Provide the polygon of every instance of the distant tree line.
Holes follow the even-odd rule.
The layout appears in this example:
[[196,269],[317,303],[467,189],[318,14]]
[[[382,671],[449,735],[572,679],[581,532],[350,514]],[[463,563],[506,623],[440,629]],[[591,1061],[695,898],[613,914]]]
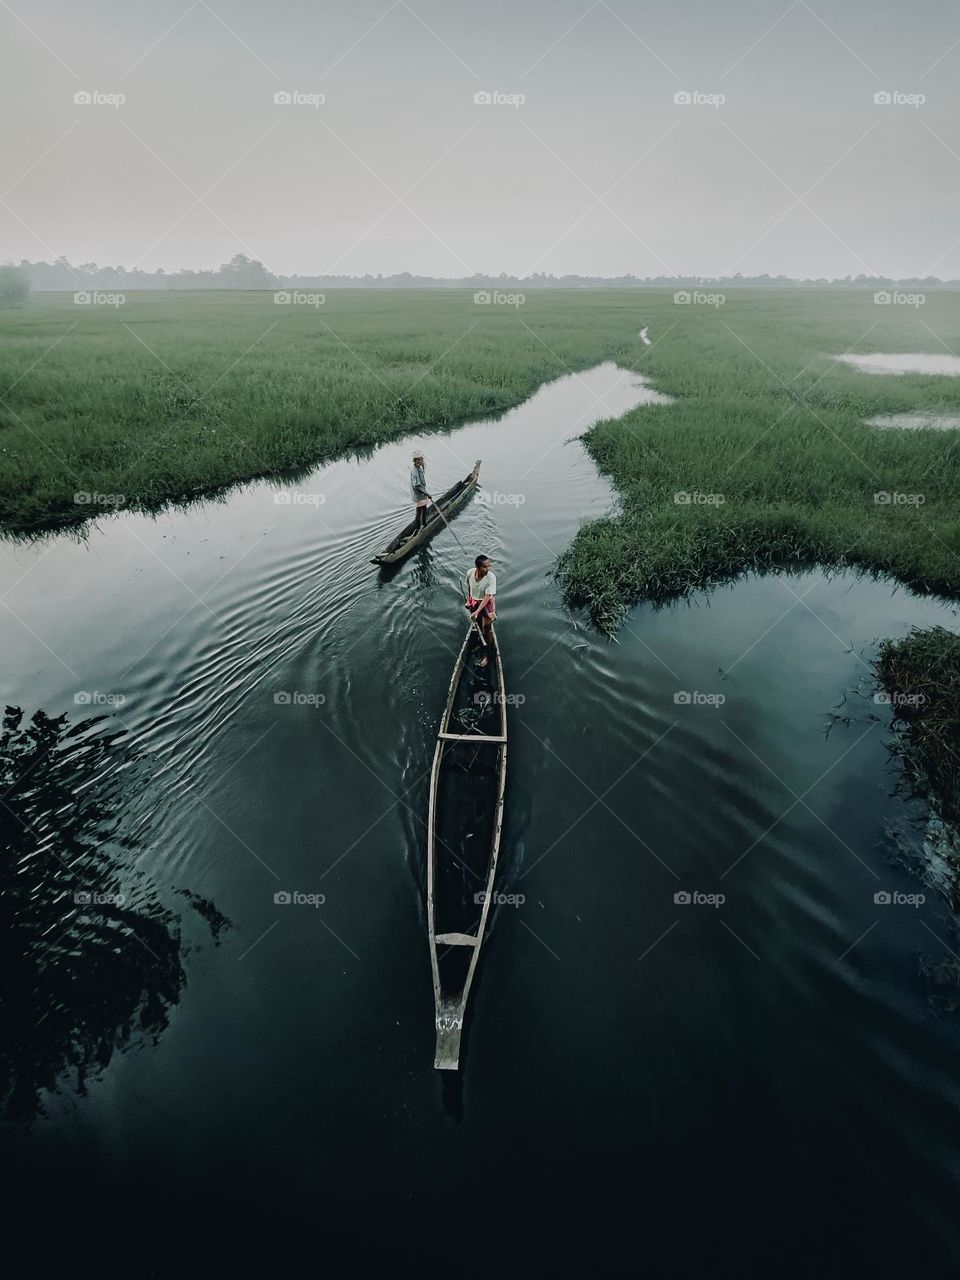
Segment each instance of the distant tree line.
[[495,275],[478,274],[457,278],[444,278],[407,273],[350,275],[280,275],[272,273],[261,262],[239,254],[216,269],[196,271],[184,269],[170,273],[160,269],[151,272],[119,266],[100,266],[92,261],[74,266],[63,256],[51,263],[23,261],[0,268],[0,305],[20,305],[31,291],[71,291],[88,289],[173,290],[319,288],[372,288],[395,289],[428,288],[472,289],[491,288],[560,289],[599,287],[615,288],[658,287],[671,288],[708,286],[770,288],[822,288],[827,287],[877,289],[896,287],[923,289],[960,288],[960,280],[941,280],[935,277],[898,278],[862,275],[834,278],[800,279],[784,275],[775,275],[707,277],[694,275],[638,277],[630,273],[614,277],[567,275],[558,276],[540,272],[523,277],[502,273]]

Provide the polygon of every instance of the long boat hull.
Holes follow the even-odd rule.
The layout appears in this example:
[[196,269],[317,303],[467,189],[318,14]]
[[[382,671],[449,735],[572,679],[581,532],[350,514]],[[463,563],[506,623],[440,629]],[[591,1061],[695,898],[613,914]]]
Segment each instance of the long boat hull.
[[505,690],[499,648],[493,636],[494,656],[487,669],[475,668],[472,659],[481,645],[475,627],[469,628],[455,666],[437,741],[431,774],[428,825],[428,875],[427,906],[436,1018],[436,1069],[455,1070],[459,1067],[462,1030],[493,896],[502,828],[505,790],[507,735]]
[[437,509],[438,505],[445,519],[449,519],[468,502],[476,490],[481,463],[478,459],[472,472],[437,498],[437,504],[428,506],[427,522],[418,530],[415,522],[409,523],[378,553],[373,557],[373,564],[388,565],[400,561],[428,540],[445,525]]

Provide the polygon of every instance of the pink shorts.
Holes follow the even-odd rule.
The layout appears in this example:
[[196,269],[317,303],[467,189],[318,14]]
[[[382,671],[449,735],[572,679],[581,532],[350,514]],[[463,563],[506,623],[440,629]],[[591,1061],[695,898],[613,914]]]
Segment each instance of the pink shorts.
[[426,507],[429,503],[429,499],[424,499],[416,502],[415,505],[416,508]]
[[[481,613],[485,612],[488,615],[492,615],[495,610],[495,601],[493,597],[485,597],[486,603],[484,608]],[[466,602],[466,606],[472,613],[477,610],[481,603],[480,600],[475,599],[471,596]]]

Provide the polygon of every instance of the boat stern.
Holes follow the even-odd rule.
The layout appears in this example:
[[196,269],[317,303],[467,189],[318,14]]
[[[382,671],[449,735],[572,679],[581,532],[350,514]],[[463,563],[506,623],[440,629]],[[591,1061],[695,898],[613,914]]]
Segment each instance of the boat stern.
[[438,1014],[436,1021],[436,1035],[435,1070],[459,1070],[459,1062],[463,1021],[463,1010],[450,1008]]

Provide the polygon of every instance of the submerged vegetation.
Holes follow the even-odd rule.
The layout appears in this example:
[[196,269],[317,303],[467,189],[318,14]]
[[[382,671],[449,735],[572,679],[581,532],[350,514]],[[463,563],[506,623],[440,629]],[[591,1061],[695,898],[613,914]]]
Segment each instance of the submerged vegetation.
[[881,642],[876,665],[879,678],[892,706],[897,739],[895,748],[904,765],[905,776],[912,790],[930,799],[939,817],[960,829],[960,637],[941,627],[913,631],[902,640]]

